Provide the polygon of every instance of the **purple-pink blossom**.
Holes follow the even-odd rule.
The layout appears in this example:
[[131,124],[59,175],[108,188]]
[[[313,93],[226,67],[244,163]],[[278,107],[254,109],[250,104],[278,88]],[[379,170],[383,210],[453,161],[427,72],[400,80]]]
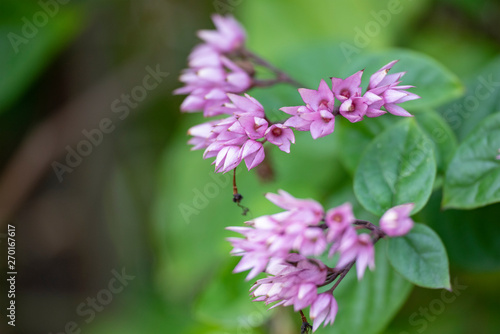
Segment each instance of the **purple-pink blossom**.
[[287,306],[294,305],[294,310],[298,311],[312,304],[318,298],[317,287],[325,283],[328,271],[327,267],[320,261],[316,259],[309,259],[299,254],[293,253],[282,259],[273,259],[270,263],[266,271],[269,277],[258,280],[251,289],[251,295],[256,299],[253,301],[263,301],[267,304],[278,302],[272,308],[280,305]]
[[327,211],[325,218],[325,222],[328,227],[327,238],[328,242],[340,241],[344,233],[355,221],[354,215],[352,211],[352,207],[350,203],[344,203],[343,205],[333,208]]
[[334,130],[335,120],[333,112],[335,100],[334,95],[324,80],[321,80],[318,90],[316,90],[301,88],[298,90],[303,100],[306,104],[305,108],[301,106],[293,107],[284,107],[279,109],[293,116],[284,123],[285,126],[289,126],[301,131],[310,131],[313,138],[316,139],[331,134]]
[[[277,194],[267,193],[266,198],[285,211],[270,215],[261,216],[246,222],[247,227],[230,227],[226,229],[240,234],[242,238],[232,237],[227,239],[233,246],[232,255],[241,256],[241,259],[235,268],[234,272],[250,271],[246,280],[251,279],[264,272],[268,277],[259,279],[250,290],[254,300],[272,304],[271,308],[278,306],[293,306],[294,310],[298,311],[310,306],[310,316],[313,321],[313,332],[322,324],[333,324],[339,307],[332,293],[339,283],[355,263],[358,280],[362,278],[367,268],[373,270],[375,266],[374,243],[384,236],[397,236],[407,232],[413,223],[409,217],[413,204],[406,204],[394,207],[386,212],[380,220],[380,228],[366,221],[356,219],[350,203],[345,203],[325,211],[322,205],[313,199],[299,199],[280,189]],[[336,264],[332,258],[335,253],[339,256]],[[327,259],[331,259],[333,266],[328,266]],[[363,229],[368,229],[370,233],[359,232]],[[324,289],[331,285],[330,290]]]
[[205,117],[215,116],[222,113],[219,107],[229,101],[227,93],[243,93],[251,87],[253,82],[252,75],[229,58],[231,53],[243,47],[246,39],[245,31],[237,21],[231,16],[212,15],[212,19],[217,29],[199,31],[198,35],[205,43],[196,46],[188,57],[189,68],[182,72],[180,80],[185,86],[175,90],[173,94],[188,94],[181,106],[181,111],[188,112],[203,111]]
[[352,230],[348,230],[344,236],[338,250],[340,254],[340,258],[337,264],[339,268],[345,267],[355,260],[358,280],[363,277],[366,267],[370,267],[371,271],[375,268],[374,253],[374,248],[372,240],[368,234],[364,233],[358,235]]
[[266,119],[263,106],[254,98],[247,94],[243,96],[232,94],[227,94],[229,102],[215,109],[218,113],[231,115],[222,119],[210,121],[193,127],[188,130],[188,134],[194,137],[187,142],[194,145],[193,150],[204,149],[204,159],[215,157],[214,163],[216,172],[226,172],[235,169],[243,160],[249,170],[260,164],[265,159],[265,151],[263,145],[266,140],[286,152],[290,152],[290,143],[294,143],[295,139],[292,130],[281,124],[274,124],[270,126]]
[[271,125],[266,131],[265,137],[269,142],[277,146],[281,150],[287,153],[290,153],[290,144],[295,142],[295,137],[293,131],[289,128],[280,123]]
[[323,328],[328,324],[333,324],[338,310],[338,306],[337,302],[334,297],[331,293],[326,292],[318,295],[317,297],[311,305],[310,314],[311,318],[313,321],[313,333],[323,322]]
[[383,232],[389,236],[392,237],[402,236],[408,233],[412,228],[414,224],[413,220],[410,218],[410,214],[414,207],[414,203],[409,203],[396,206],[386,211],[380,219],[380,226]]
[[284,124],[299,131],[310,131],[314,139],[326,136],[334,131],[335,117],[340,115],[353,123],[361,121],[366,117],[378,117],[388,112],[400,116],[413,116],[398,104],[419,98],[420,97],[406,90],[414,86],[404,85],[399,85],[404,72],[387,74],[397,60],[395,60],[384,66],[370,77],[369,84],[364,93],[361,82],[364,71],[359,71],[345,79],[332,77],[332,88],[330,89],[325,81],[321,80],[318,90],[299,88],[299,93],[306,106],[283,107],[279,110],[292,115]]
[[205,41],[209,45],[221,52],[230,52],[238,49],[243,45],[246,39],[246,34],[244,29],[234,17],[229,15],[224,17],[215,13],[212,17],[213,22],[217,29],[215,30],[202,30],[198,32],[198,37]]

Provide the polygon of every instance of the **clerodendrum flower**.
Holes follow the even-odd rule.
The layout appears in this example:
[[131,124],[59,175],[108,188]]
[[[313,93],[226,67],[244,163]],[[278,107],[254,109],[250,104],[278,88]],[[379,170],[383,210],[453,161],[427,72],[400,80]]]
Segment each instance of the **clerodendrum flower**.
[[214,162],[216,171],[221,172],[227,172],[235,168],[244,160],[246,165],[249,170],[257,166],[264,160],[265,156],[263,144],[266,140],[286,152],[290,152],[290,143],[294,143],[295,139],[292,130],[279,123],[269,126],[269,122],[265,118],[264,108],[258,101],[249,95],[241,96],[233,94],[227,94],[230,102],[215,109],[218,113],[231,115],[223,119],[211,121],[195,126],[188,130],[188,134],[193,136],[188,143],[194,145],[193,150],[205,149],[204,158],[216,158]]
[[[277,194],[267,193],[266,198],[286,211],[271,215],[259,217],[246,223],[248,227],[228,227],[227,229],[241,234],[243,238],[228,238],[233,247],[232,254],[243,257],[233,271],[236,272],[250,270],[246,280],[255,278],[259,273],[268,273],[268,277],[258,280],[251,289],[255,301],[263,301],[267,304],[275,303],[272,307],[281,306],[293,306],[296,312],[311,305],[310,315],[314,322],[313,330],[317,329],[321,323],[333,323],[337,310],[337,304],[332,294],[333,288],[329,291],[320,293],[318,288],[332,284],[342,271],[348,271],[355,262],[358,279],[363,277],[366,267],[374,270],[374,242],[385,235],[385,230],[372,225],[368,227],[367,222],[355,220],[350,203],[346,203],[325,212],[321,204],[311,199],[299,199],[280,189]],[[410,206],[410,212],[412,204],[406,204],[389,210],[381,220],[381,225],[385,225],[393,212],[401,213],[397,222],[403,222],[404,230],[408,231],[405,219],[406,208]],[[326,253],[330,255],[339,254],[339,259],[334,267],[330,267],[318,258]],[[370,229],[372,233],[357,233],[360,226]]]
[[185,86],[174,91],[174,94],[189,94],[181,105],[181,110],[187,112],[203,111],[205,116],[214,116],[220,113],[218,107],[229,101],[226,93],[243,93],[251,87],[252,83],[251,74],[230,59],[230,54],[242,48],[246,39],[246,35],[242,26],[231,16],[221,16],[216,14],[211,17],[217,29],[213,30],[203,30],[198,32],[198,36],[206,42],[195,47],[189,56],[189,66],[180,77]]
[[332,78],[332,88],[330,89],[324,80],[321,80],[318,90],[313,90],[301,88],[298,90],[306,106],[286,107],[279,109],[293,116],[284,123],[286,125],[300,131],[310,131],[313,139],[326,136],[334,131],[335,116],[340,115],[352,122],[358,122],[367,117],[378,117],[388,112],[398,116],[413,116],[397,104],[420,98],[418,96],[405,90],[414,86],[399,85],[404,72],[388,75],[388,72],[397,61],[397,59],[384,66],[370,77],[369,85],[364,94],[362,93],[361,80],[364,71],[359,71],[345,79],[337,78]]
[[407,204],[399,205],[392,208],[386,211],[380,220],[380,226],[386,235],[393,237],[401,236],[407,234],[413,227],[414,223],[412,219],[410,218],[410,214],[414,207],[414,203],[409,203]]

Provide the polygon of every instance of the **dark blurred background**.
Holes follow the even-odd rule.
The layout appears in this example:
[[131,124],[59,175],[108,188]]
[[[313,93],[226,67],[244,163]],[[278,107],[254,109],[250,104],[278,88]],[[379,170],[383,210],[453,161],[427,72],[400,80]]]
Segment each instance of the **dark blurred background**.
[[[241,210],[231,203],[232,191],[228,175],[213,175],[210,161],[202,161],[201,152],[189,152],[186,130],[203,119],[198,115],[186,115],[178,112],[183,96],[173,96],[171,91],[180,86],[178,76],[192,47],[199,42],[194,32],[200,29],[213,29],[210,13],[233,13],[249,31],[249,45],[258,53],[274,61],[281,50],[311,40],[354,43],[357,28],[374,19],[372,12],[387,8],[390,1],[276,1],[232,0],[206,1],[184,0],[34,1],[2,0],[0,7],[0,187],[0,278],[0,333],[156,333],[297,333],[298,319],[288,311],[275,311],[271,320],[245,294],[232,320],[222,316],[228,295],[246,292],[251,284],[243,282],[244,275],[234,275],[241,285],[210,288],[212,280],[222,282],[235,263],[228,255],[225,226],[242,224]],[[396,46],[421,51],[437,59],[464,81],[500,54],[500,4],[496,1],[400,0],[403,9],[362,51]],[[439,297],[441,292],[416,288],[386,333],[456,333],[498,333],[500,324],[496,319],[499,311],[498,270],[471,271],[452,263],[452,275],[468,288],[432,320],[416,327],[407,321],[412,313]],[[7,224],[16,226],[16,327],[7,326],[6,242]],[[253,173],[241,172],[241,186],[250,196],[281,188],[295,175],[277,175],[274,183],[262,183]],[[315,183],[300,182],[294,187],[303,191],[302,197],[325,194],[325,188],[334,186],[338,180]],[[247,199],[255,217],[271,208],[262,198]],[[147,75],[158,82],[153,89],[144,89]],[[207,184],[216,184],[216,195],[205,197]],[[236,314],[251,316],[244,324]],[[82,151],[86,156],[75,157],[74,151]],[[206,302],[221,298],[215,305]]]

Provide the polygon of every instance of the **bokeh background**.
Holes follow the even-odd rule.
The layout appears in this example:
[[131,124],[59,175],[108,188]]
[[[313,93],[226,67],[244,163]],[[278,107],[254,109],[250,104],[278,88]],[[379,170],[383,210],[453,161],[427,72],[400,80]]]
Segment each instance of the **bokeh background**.
[[[294,75],[295,67],[305,68],[312,61],[304,56],[300,64],[284,60],[320,43],[324,48],[324,77],[346,74],[341,70],[362,53],[397,47],[418,51],[436,59],[463,83],[462,95],[477,83],[478,73],[500,82],[500,2],[491,0],[361,0],[347,1],[183,0],[33,1],[3,0],[0,4],[0,273],[0,333],[212,333],[299,333],[300,318],[285,308],[268,313],[263,306],[252,302],[247,292],[252,283],[244,281],[245,274],[230,274],[237,260],[228,256],[230,246],[224,239],[232,234],[223,227],[243,224],[242,210],[232,203],[231,175],[214,174],[210,161],[202,161],[201,152],[188,150],[186,130],[203,120],[199,115],[179,113],[182,96],[172,95],[191,48],[199,42],[195,31],[212,28],[210,13],[234,14],[247,28],[249,48]],[[452,302],[443,302],[442,291],[414,288],[405,294],[376,331],[386,333],[498,333],[500,329],[500,258],[499,207],[494,205],[467,213],[478,225],[453,224],[462,215],[456,212],[422,215],[444,237],[449,229],[462,232],[460,239],[443,238],[450,254],[452,280],[461,286]],[[332,135],[315,142],[303,135],[289,155],[272,151],[269,169],[250,172],[239,169],[238,184],[251,218],[276,211],[261,194],[283,188],[299,197],[313,197],[328,205],[353,199],[350,175],[337,156],[341,148]],[[7,326],[6,239],[7,223],[16,226],[16,295],[17,315],[15,328]],[[81,159],[69,158],[73,166],[57,173],[54,166],[67,165],[68,153],[82,145],[87,133],[104,126],[107,130]],[[289,106],[300,102],[293,89],[278,87],[272,97],[256,91],[271,112],[283,105],[281,97],[286,96]],[[161,72],[153,89],[144,90],[143,79],[152,71]],[[322,333],[348,333],[350,329],[341,323]],[[121,285],[113,277],[126,275]],[[453,101],[439,110],[445,113]]]

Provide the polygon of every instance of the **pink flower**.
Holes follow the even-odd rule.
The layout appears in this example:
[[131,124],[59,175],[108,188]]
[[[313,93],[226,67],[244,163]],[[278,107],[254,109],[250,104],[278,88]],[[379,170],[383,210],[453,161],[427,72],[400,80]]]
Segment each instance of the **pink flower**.
[[198,32],[198,36],[211,46],[222,52],[230,52],[238,49],[244,44],[246,37],[243,27],[231,16],[224,17],[220,15],[214,14],[212,19],[217,30],[202,30]]
[[298,91],[301,96],[303,100],[310,109],[314,111],[326,110],[332,112],[333,112],[334,102],[334,95],[324,80],[321,80],[319,85],[318,90],[309,89],[303,88],[299,88]]
[[293,116],[286,120],[284,124],[285,126],[294,128],[299,131],[310,131],[310,127],[313,120],[309,120],[310,116],[317,113],[305,106],[298,106],[294,107],[283,107],[279,109]]
[[295,139],[293,131],[287,127],[281,124],[274,124],[266,130],[265,135],[266,139],[271,143],[277,146],[281,150],[287,153],[290,153],[290,143],[295,143]]
[[231,16],[224,17],[219,15],[213,15],[213,20],[217,30],[203,30],[198,32],[198,36],[206,42],[195,47],[189,56],[189,68],[183,71],[180,80],[185,86],[175,90],[173,94],[189,94],[181,105],[181,111],[188,112],[204,111],[204,116],[211,117],[225,112],[219,108],[225,103],[229,101],[226,93],[241,93],[249,89],[253,82],[251,74],[241,68],[228,58],[232,52],[242,47],[245,41],[245,32],[239,23]]
[[[268,122],[263,118],[251,116],[241,116],[237,118],[238,120],[239,128],[244,131],[248,138],[255,140],[260,139],[264,137],[267,129],[268,129]],[[239,130],[230,128],[229,131],[237,131]]]
[[227,172],[233,169],[238,166],[241,161],[240,152],[240,146],[229,145],[231,146],[223,146],[218,153],[215,162],[214,160],[215,168],[216,172],[220,171],[221,172]]
[[[370,94],[371,96],[375,95],[381,97],[383,101],[383,105],[386,110],[394,115],[401,116],[411,117],[411,114],[397,104],[420,98],[420,97],[415,94],[405,91],[405,90],[414,87],[409,85],[403,86],[398,86],[401,78],[406,72],[401,72],[388,75],[388,72],[397,61],[397,59],[384,66],[374,74],[371,76],[369,85],[365,95]],[[377,103],[375,107],[370,108],[369,117],[376,117],[377,114],[381,112],[380,107],[382,106]],[[377,102],[373,101],[371,102],[375,103]]]
[[242,258],[234,270],[235,273],[252,269],[246,278],[248,280],[253,278],[265,270],[270,258],[284,258],[288,253],[288,248],[275,247],[271,249],[269,242],[277,237],[283,229],[280,222],[272,216],[263,216],[256,219],[252,222],[246,222],[250,225],[255,225],[258,227],[227,227],[226,229],[242,234],[245,238],[230,238],[226,239],[233,245],[232,255],[242,256]]
[[261,163],[265,159],[265,154],[263,146],[260,142],[254,140],[249,139],[242,147],[240,157],[239,155],[240,161],[244,158],[246,166],[249,170],[255,167]]
[[238,272],[253,268],[247,279],[252,278],[264,269],[271,258],[284,258],[292,251],[298,251],[302,256],[315,255],[321,255],[326,249],[327,245],[325,233],[321,227],[317,226],[323,216],[323,207],[316,201],[297,199],[280,189],[279,194],[267,194],[266,197],[272,202],[288,210],[283,212],[269,216],[262,216],[246,223],[249,227],[242,228],[232,227],[227,228],[243,235],[245,239],[232,238],[228,239],[234,247],[232,253],[243,257],[234,271]]
[[189,135],[194,136],[188,141],[188,145],[189,144],[195,145],[190,150],[196,150],[206,148],[212,143],[216,136],[216,135],[213,131],[216,125],[221,122],[218,120],[214,120],[191,127],[188,131]]
[[[497,155],[496,158],[498,160],[500,160],[500,155]],[[500,149],[499,148],[498,153],[500,153]]]
[[[369,85],[367,89],[368,91],[370,90],[388,83],[387,79],[386,82],[382,83],[392,66],[398,62],[400,60],[394,60],[384,66],[376,72],[370,77]],[[393,84],[394,81],[389,82]]]
[[267,270],[268,274],[273,275],[263,279],[258,280],[251,289],[253,297],[257,298],[253,301],[263,301],[267,304],[279,302],[271,307],[275,307],[280,305],[289,306],[293,305],[296,312],[312,304],[318,298],[317,287],[325,283],[327,272],[327,268],[320,260],[308,259],[298,254],[291,254],[285,259],[271,261]]
[[340,258],[337,264],[338,269],[347,266],[351,261],[356,261],[356,266],[358,281],[363,277],[366,268],[368,265],[372,271],[375,267],[374,256],[374,247],[370,236],[366,233],[354,236],[356,232],[353,230],[348,230],[350,235],[347,237],[343,237],[342,242],[339,248]]
[[380,220],[380,226],[384,233],[391,237],[395,237],[404,235],[408,233],[412,228],[414,224],[413,220],[409,217],[411,212],[414,207],[414,203],[409,203],[396,206],[386,211]]
[[[239,93],[245,91],[251,86],[252,80],[248,73],[243,70],[226,57],[219,56],[219,64],[212,64],[202,67],[197,67],[186,69],[180,77],[180,81],[186,84],[185,86],[175,90],[173,94],[189,94],[181,105],[181,111],[188,112],[193,112],[203,110],[206,117],[218,115],[225,112],[218,107],[229,101],[227,93]],[[202,64],[203,62],[210,63],[216,63],[212,59],[212,54],[208,54],[205,58],[198,54],[196,58],[193,58],[199,62],[192,61],[192,63]],[[196,53],[209,52],[210,48],[198,48]]]
[[334,94],[337,99],[343,102],[344,101],[355,97],[359,97],[361,94],[361,78],[364,71],[359,71],[345,79],[343,79],[332,77],[332,90]]
[[314,302],[312,304],[310,310],[310,316],[313,321],[313,333],[324,321],[323,328],[328,324],[333,324],[338,310],[338,305],[333,295],[329,292],[325,292],[318,295]]
[[322,110],[315,112],[302,114],[300,117],[305,120],[311,122],[309,130],[310,130],[312,138],[315,139],[331,134],[334,131],[335,119],[332,113],[327,110]]
[[362,97],[351,97],[353,98],[346,99],[340,106],[339,110],[340,114],[353,123],[363,120],[363,118],[366,113],[368,106],[366,99]]
[[305,256],[312,256],[310,255],[318,256],[322,254],[325,250],[327,245],[326,238],[324,231],[320,228],[316,227],[309,227],[304,229],[302,233],[298,234],[297,238],[295,240],[294,244],[294,249],[298,249],[299,253]]
[[300,219],[303,219],[306,223],[310,225],[314,225],[318,224],[321,220],[324,214],[324,210],[322,206],[317,202],[311,199],[298,199],[283,190],[278,190],[278,194],[268,193],[266,194],[266,198],[273,203],[278,206],[286,210],[292,210],[297,211],[300,215]]
[[[262,105],[255,99],[247,94],[240,96],[233,94],[226,94],[230,101],[223,106],[212,110],[218,113],[224,113],[232,115],[223,119],[207,122],[191,128],[187,133],[195,137],[190,139],[188,143],[194,145],[193,149],[198,149],[205,148],[204,159],[216,157],[214,162],[216,172],[226,172],[232,170],[244,160],[248,169],[252,169],[261,163],[265,157],[265,153],[262,142],[257,140],[266,138],[268,135],[268,122],[264,119],[265,115]],[[289,149],[290,143],[286,138],[290,138],[294,141],[293,133],[290,134],[291,130],[281,125],[275,127],[285,132],[282,138],[273,138],[274,142],[282,141],[280,144]]]
[[339,241],[346,229],[350,227],[355,221],[354,215],[352,211],[352,207],[350,203],[346,203],[342,205],[331,209],[327,211],[325,218],[325,222],[328,227],[327,237],[327,241],[330,242]]
[[314,140],[332,133],[334,130],[335,121],[333,113],[335,100],[333,93],[324,80],[321,81],[317,90],[301,88],[298,90],[306,106],[288,107],[284,107],[279,110],[281,110],[292,115],[294,115],[283,124],[286,126],[293,127],[300,131],[310,131]]
[[258,100],[249,95],[245,93],[244,96],[228,93],[227,95],[231,102],[225,105],[225,112],[237,116],[251,116],[263,118],[265,117],[265,112],[263,107]]

